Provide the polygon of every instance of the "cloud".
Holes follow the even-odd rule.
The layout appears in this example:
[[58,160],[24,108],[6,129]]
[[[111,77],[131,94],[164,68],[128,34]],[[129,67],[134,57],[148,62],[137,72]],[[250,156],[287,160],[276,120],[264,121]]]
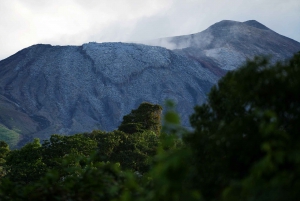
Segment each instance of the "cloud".
[[0,23],[0,59],[7,57],[21,49],[37,43],[49,43],[55,45],[79,45],[91,41],[101,42],[132,41],[150,40],[152,39],[172,36],[190,34],[200,32],[216,22],[226,19],[230,20],[243,21],[254,19],[264,24],[268,27],[281,34],[294,39],[300,42],[300,4],[299,0],[251,0],[140,0],[63,0],[59,1],[39,0],[16,0],[12,1],[0,0],[1,5],[0,10],[1,14]]

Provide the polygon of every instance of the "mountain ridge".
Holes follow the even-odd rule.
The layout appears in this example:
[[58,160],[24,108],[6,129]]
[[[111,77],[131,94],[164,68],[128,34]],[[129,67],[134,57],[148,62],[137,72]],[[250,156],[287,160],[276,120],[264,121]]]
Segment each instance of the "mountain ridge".
[[184,48],[171,50],[164,47],[130,43],[87,43],[80,46],[55,46],[44,44],[39,44],[28,47],[5,59],[0,61],[0,124],[20,134],[18,141],[20,146],[35,137],[46,139],[52,134],[71,134],[99,129],[109,131],[115,129],[120,124],[122,117],[143,102],[149,102],[162,105],[166,99],[172,99],[177,105],[184,126],[189,126],[189,116],[193,111],[194,106],[205,102],[207,94],[212,86],[228,71],[236,69],[247,60],[258,54],[272,54],[274,61],[287,59],[300,49],[300,43],[279,35],[257,21],[250,20],[245,22],[223,21],[215,24],[202,32],[186,36],[172,37],[174,41],[180,45],[189,41],[189,46]]
[[[25,127],[28,131],[26,136],[38,137],[44,139],[52,133],[63,133],[67,134],[89,131],[94,129],[111,130],[115,129],[121,121],[123,116],[144,101],[156,103],[161,103],[169,97],[178,102],[185,103],[182,109],[191,112],[193,107],[189,100],[204,102],[205,94],[216,81],[216,76],[193,61],[164,48],[141,45],[120,43],[89,43],[81,46],[63,47],[59,46],[39,45],[33,46],[4,61],[0,61],[1,95],[10,101],[10,108],[23,114],[28,120],[35,123],[35,129]],[[192,98],[189,91],[198,91],[199,95]],[[21,58],[13,58],[21,53]],[[176,87],[176,91],[171,89]]]

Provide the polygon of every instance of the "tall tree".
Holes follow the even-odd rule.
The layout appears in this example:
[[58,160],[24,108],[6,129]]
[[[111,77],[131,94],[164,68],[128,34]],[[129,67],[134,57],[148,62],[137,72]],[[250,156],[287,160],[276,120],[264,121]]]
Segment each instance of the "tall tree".
[[162,107],[159,105],[144,102],[136,110],[132,110],[130,114],[124,116],[121,124],[118,128],[118,130],[125,132],[130,134],[138,132],[142,132],[145,130],[150,130],[159,135],[161,128],[161,121]]
[[186,136],[185,141],[191,146],[194,153],[194,163],[198,172],[194,178],[194,183],[208,200],[219,198],[225,188],[231,185],[234,180],[237,185],[233,186],[227,192],[228,200],[266,200],[291,200],[300,199],[295,194],[299,185],[300,167],[298,154],[300,153],[300,134],[300,53],[297,53],[289,62],[270,65],[266,59],[260,58],[248,62],[237,71],[230,72],[219,81],[218,85],[212,88],[209,96],[208,103],[195,108],[195,112],[191,117],[191,125],[196,129],[192,134]]

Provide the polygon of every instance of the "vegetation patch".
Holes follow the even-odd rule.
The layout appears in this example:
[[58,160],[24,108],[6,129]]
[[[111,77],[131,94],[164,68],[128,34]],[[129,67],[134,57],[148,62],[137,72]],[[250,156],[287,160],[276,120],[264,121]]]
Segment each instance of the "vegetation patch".
[[4,126],[5,125],[0,124],[0,141],[4,141],[12,148],[14,148],[18,143],[20,138],[20,134],[15,130],[11,130]]

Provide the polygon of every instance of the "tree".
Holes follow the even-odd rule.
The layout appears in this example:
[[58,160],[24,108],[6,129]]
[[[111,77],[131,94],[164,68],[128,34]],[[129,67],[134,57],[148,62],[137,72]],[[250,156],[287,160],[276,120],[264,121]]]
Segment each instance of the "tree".
[[162,108],[160,105],[156,105],[148,103],[142,103],[136,110],[132,110],[130,114],[124,116],[121,124],[118,128],[118,130],[125,132],[130,134],[138,132],[142,132],[145,130],[150,130],[159,135],[161,128],[161,118]]
[[154,132],[147,130],[141,133],[136,133],[128,134],[118,130],[116,131],[108,132],[108,133],[100,131],[94,131],[90,134],[86,133],[85,135],[90,138],[98,142],[97,157],[97,161],[102,161],[106,162],[119,163],[123,169],[128,169],[142,173],[148,171],[150,166],[150,158],[154,156],[156,152],[159,142],[159,138]]
[[68,157],[68,162],[70,166],[76,163],[78,157],[84,156],[88,156],[95,152],[97,147],[97,143],[96,141],[86,137],[81,134],[74,134],[76,135],[68,136],[56,135],[52,135],[49,140],[45,140],[42,145],[42,161],[46,164],[48,169],[61,169],[62,164],[64,158]]
[[[13,182],[16,182],[20,184],[27,184],[31,182],[35,182],[45,175],[47,171],[52,170],[57,170],[60,174],[60,178],[64,177],[63,172],[61,172],[62,167],[65,167],[63,163],[67,161],[69,167],[78,166],[78,158],[83,157],[89,156],[95,152],[97,147],[97,142],[86,137],[80,134],[77,134],[72,136],[68,136],[52,135],[50,139],[43,142],[41,146],[39,139],[35,139],[32,143],[27,144],[19,150],[10,151],[4,159],[6,160],[3,166],[6,173],[6,178]],[[3,144],[3,151],[5,151],[5,144],[1,143]]]
[[[95,162],[92,157],[87,157],[83,158],[79,157],[77,163],[80,164],[80,161],[85,161],[85,165],[78,165],[71,168],[68,165],[68,161],[65,161],[59,173],[57,170],[52,170],[43,176],[40,180],[23,185],[18,185],[8,180],[2,180],[0,187],[0,200],[6,201],[38,200],[46,201],[55,200],[61,201],[70,200],[76,200],[80,201],[87,200],[126,200],[126,194],[137,194],[139,189],[135,184],[133,174],[122,172],[117,164]],[[65,177],[61,178],[61,172],[62,172]]]
[[36,181],[43,175],[45,174],[46,170],[46,166],[42,161],[41,149],[41,145],[39,139],[33,139],[35,140],[31,143],[27,144],[19,150],[16,150],[10,151],[6,158],[5,169],[6,173],[7,173],[5,177],[10,179],[11,181],[16,182],[23,184],[27,184],[31,182]]
[[218,85],[212,88],[209,95],[208,103],[195,107],[195,112],[191,117],[191,125],[196,129],[193,133],[185,137],[185,141],[191,146],[194,154],[194,164],[197,170],[193,184],[202,190],[203,195],[207,200],[220,199],[223,193],[224,198],[230,200],[296,200],[300,197],[298,193],[300,170],[299,158],[300,150],[300,137],[298,133],[300,128],[300,52],[287,62],[270,65],[266,59],[260,57],[248,62],[237,71],[230,72],[219,81]]
[[6,161],[5,159],[7,155],[10,151],[9,146],[6,142],[2,141],[0,141],[0,178],[4,176],[6,172],[5,171],[3,167],[4,166]]

